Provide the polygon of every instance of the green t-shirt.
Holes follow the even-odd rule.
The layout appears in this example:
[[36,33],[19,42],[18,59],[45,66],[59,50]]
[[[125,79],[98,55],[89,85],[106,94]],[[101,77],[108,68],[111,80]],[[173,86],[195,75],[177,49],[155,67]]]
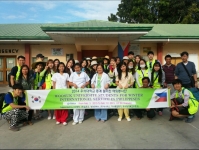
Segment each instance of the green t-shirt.
[[97,81],[97,88],[101,88],[101,76],[98,76]]

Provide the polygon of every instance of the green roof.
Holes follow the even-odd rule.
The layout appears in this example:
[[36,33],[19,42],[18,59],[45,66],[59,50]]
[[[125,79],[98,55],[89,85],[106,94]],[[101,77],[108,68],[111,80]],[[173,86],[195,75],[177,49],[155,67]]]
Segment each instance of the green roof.
[[98,32],[103,31],[109,32],[110,31],[118,32],[119,31],[149,31],[149,33],[139,38],[140,39],[165,39],[169,38],[178,39],[182,38],[183,39],[199,39],[199,25],[197,24],[130,24],[114,22],[95,20],[91,20],[87,21],[78,22],[70,23],[61,23],[63,24],[58,23],[50,24],[51,23],[39,24],[0,24],[0,40],[51,40],[51,37],[50,37],[44,32],[49,31],[68,31],[81,32],[85,31],[89,32],[98,31]]
[[133,26],[130,24],[114,22],[105,21],[97,20],[89,20],[87,21],[78,22],[63,24],[45,25],[41,27],[43,31],[76,31],[74,32],[88,31],[92,32],[93,31],[108,31],[106,32],[115,31],[115,32],[122,31],[149,31],[154,27],[151,25],[146,25],[144,26],[137,24]]

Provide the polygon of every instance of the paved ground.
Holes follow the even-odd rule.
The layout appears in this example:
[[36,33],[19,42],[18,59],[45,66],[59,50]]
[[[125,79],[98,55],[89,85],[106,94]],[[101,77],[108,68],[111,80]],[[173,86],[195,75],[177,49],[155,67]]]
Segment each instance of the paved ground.
[[[91,112],[82,125],[72,125],[72,120],[70,119],[67,126],[60,125],[56,125],[54,120],[47,121],[46,116],[48,115],[44,112],[45,119],[38,121],[34,121],[34,125],[30,126],[22,127],[19,132],[13,132],[7,129],[9,126],[5,120],[0,120],[0,148],[3,149],[7,148],[14,149],[26,149],[28,148],[41,149],[99,149],[99,148],[104,149],[199,149],[199,114],[197,114],[193,123],[188,124],[181,120],[168,121],[170,112],[166,109],[164,112],[163,116],[157,116],[154,120],[150,121],[145,117],[141,120],[136,120],[134,116],[131,122],[127,122],[125,119],[118,123],[116,116],[111,117],[108,121],[104,123],[100,122],[96,122]],[[6,91],[7,88],[4,87],[0,87],[0,92]]]

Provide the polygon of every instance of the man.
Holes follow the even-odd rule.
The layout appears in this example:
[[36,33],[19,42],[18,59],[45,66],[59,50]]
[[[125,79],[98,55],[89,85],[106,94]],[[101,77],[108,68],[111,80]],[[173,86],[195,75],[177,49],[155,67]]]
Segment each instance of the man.
[[23,105],[18,105],[20,97],[22,94],[23,88],[21,84],[14,84],[13,86],[13,90],[12,92],[5,95],[5,100],[3,106],[2,112],[4,119],[6,119],[9,123],[10,121],[10,130],[13,131],[19,131],[19,128],[17,126],[17,122],[21,121],[19,120],[27,119],[28,115],[28,113],[26,111],[22,110],[19,109],[24,108],[27,110],[30,110],[29,106]]
[[[187,118],[185,122],[187,123],[191,123],[193,121],[194,117],[194,113],[192,114],[190,114],[192,108],[193,108],[190,104],[189,106],[189,101],[191,101],[195,98],[191,92],[183,87],[182,85],[182,81],[179,79],[175,79],[173,82],[173,84],[175,91],[171,96],[170,98],[171,100],[171,104],[170,109],[171,107],[171,113],[173,117],[182,118],[188,117]],[[197,104],[198,106],[198,102],[196,101],[193,103],[197,102],[196,106]]]
[[41,54],[37,54],[36,57],[36,62],[43,61],[44,61],[44,56]]
[[165,58],[166,63],[162,66],[163,70],[165,73],[165,81],[164,85],[165,87],[169,87],[171,91],[170,90],[171,95],[174,91],[174,89],[172,83],[174,81],[175,77],[174,73],[175,71],[176,66],[173,64],[171,64],[172,57],[170,55],[166,55]]
[[181,56],[182,62],[177,64],[177,65],[175,69],[175,79],[180,79],[182,82],[182,86],[186,88],[194,87],[198,87],[197,81],[197,77],[195,65],[193,62],[189,61],[188,60],[188,56],[189,56],[188,52],[185,51],[181,53]]
[[110,61],[109,56],[106,55],[103,60],[104,72],[107,73],[109,72],[109,65]]
[[133,60],[134,63],[134,52],[133,51],[129,51],[128,54],[128,56],[129,60]]
[[158,61],[159,60],[155,60],[154,57],[154,52],[153,51],[149,51],[147,54],[149,60],[147,62],[147,66],[150,70],[152,73],[152,70],[154,63]]
[[25,57],[23,56],[18,56],[17,61],[18,65],[13,67],[11,70],[10,75],[7,77],[10,77],[10,81],[9,86],[12,87],[15,83],[16,80],[18,80],[20,74],[21,66],[25,64]]

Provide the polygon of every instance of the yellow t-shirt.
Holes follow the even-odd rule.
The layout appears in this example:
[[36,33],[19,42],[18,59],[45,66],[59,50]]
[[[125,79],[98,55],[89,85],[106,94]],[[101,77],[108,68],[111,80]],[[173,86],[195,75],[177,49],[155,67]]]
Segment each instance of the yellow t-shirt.
[[[123,87],[123,88],[127,85],[128,85],[132,84],[135,80],[132,74],[130,73],[128,73],[127,79],[126,77],[126,73],[122,73],[122,76],[120,81],[117,75],[116,80],[117,81],[119,81],[119,85],[120,83]],[[118,87],[119,89],[119,86]]]

